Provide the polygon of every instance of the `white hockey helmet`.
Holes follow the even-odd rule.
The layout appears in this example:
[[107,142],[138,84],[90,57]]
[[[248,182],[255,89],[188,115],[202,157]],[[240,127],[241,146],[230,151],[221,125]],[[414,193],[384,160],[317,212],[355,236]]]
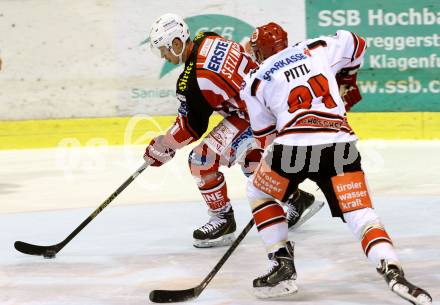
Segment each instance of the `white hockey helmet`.
[[[156,54],[160,47],[164,46],[171,51],[173,55],[177,56],[179,59],[179,63],[182,63],[182,55],[185,48],[187,39],[190,37],[189,29],[187,25],[183,19],[179,16],[175,14],[168,13],[163,15],[156,19],[151,28],[150,33],[150,45],[153,50]],[[175,38],[178,38],[182,41],[183,45],[182,51],[178,54],[175,53],[172,47],[172,43]]]

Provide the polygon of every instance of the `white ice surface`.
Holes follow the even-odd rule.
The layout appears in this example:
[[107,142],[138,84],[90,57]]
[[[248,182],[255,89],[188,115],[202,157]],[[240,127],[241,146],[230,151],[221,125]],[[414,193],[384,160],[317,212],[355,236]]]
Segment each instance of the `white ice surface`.
[[[12,151],[0,151],[0,305],[78,305],[149,304],[148,295],[152,289],[184,289],[198,285],[227,249],[197,249],[192,247],[192,230],[207,219],[206,210],[186,167],[187,150],[180,152],[176,159],[160,169],[149,168],[140,176],[52,260],[21,254],[12,247],[15,240],[45,245],[55,244],[62,240],[75,228],[127,178],[139,167],[142,148],[105,147],[97,149],[86,148],[75,149]],[[291,297],[275,300],[257,300],[252,293],[252,279],[266,270],[266,260],[264,250],[256,231],[252,230],[201,295],[189,304],[223,305],[230,304],[300,304],[352,305],[357,304],[409,304],[389,291],[384,281],[365,258],[358,242],[338,219],[331,219],[327,205],[319,213],[290,237],[296,242],[296,258],[299,292]],[[436,302],[440,297],[440,154],[440,142],[408,141],[364,141],[359,144],[363,157],[363,162],[377,211],[394,241],[408,279],[429,291]],[[244,197],[244,178],[236,167],[225,170],[240,232],[252,215]],[[311,182],[302,187],[322,197]]]

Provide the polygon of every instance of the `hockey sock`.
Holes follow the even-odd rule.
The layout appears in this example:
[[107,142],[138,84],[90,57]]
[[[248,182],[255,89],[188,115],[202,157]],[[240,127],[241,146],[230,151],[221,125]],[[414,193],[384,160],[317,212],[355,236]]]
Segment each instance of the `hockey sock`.
[[252,205],[253,209],[252,213],[259,233],[265,245],[268,252],[269,253],[273,252],[284,246],[288,236],[288,227],[284,211],[280,204],[272,200],[264,200]]

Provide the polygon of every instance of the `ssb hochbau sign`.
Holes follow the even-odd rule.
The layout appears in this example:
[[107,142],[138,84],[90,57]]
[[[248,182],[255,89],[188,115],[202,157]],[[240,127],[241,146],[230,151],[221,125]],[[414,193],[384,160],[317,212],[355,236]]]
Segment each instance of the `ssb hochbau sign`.
[[332,35],[339,29],[346,29],[357,33],[365,38],[368,46],[364,66],[359,75],[359,81],[364,100],[355,107],[354,111],[440,111],[440,1],[436,0],[419,1],[415,0],[388,1],[378,0],[358,1],[344,0],[308,0],[306,4],[307,28],[307,38],[322,35]]

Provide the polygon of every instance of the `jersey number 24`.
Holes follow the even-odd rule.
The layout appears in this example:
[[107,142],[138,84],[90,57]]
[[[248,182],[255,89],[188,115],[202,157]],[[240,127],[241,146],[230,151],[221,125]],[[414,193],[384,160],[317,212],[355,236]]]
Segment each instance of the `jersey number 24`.
[[310,109],[313,98],[312,92],[316,97],[322,97],[322,101],[327,108],[333,108],[337,106],[337,105],[333,98],[330,94],[329,90],[329,86],[327,78],[321,74],[317,75],[309,78],[307,82],[310,86],[310,88],[306,86],[302,85],[296,87],[291,90],[288,98],[289,112],[292,113],[299,109]]

